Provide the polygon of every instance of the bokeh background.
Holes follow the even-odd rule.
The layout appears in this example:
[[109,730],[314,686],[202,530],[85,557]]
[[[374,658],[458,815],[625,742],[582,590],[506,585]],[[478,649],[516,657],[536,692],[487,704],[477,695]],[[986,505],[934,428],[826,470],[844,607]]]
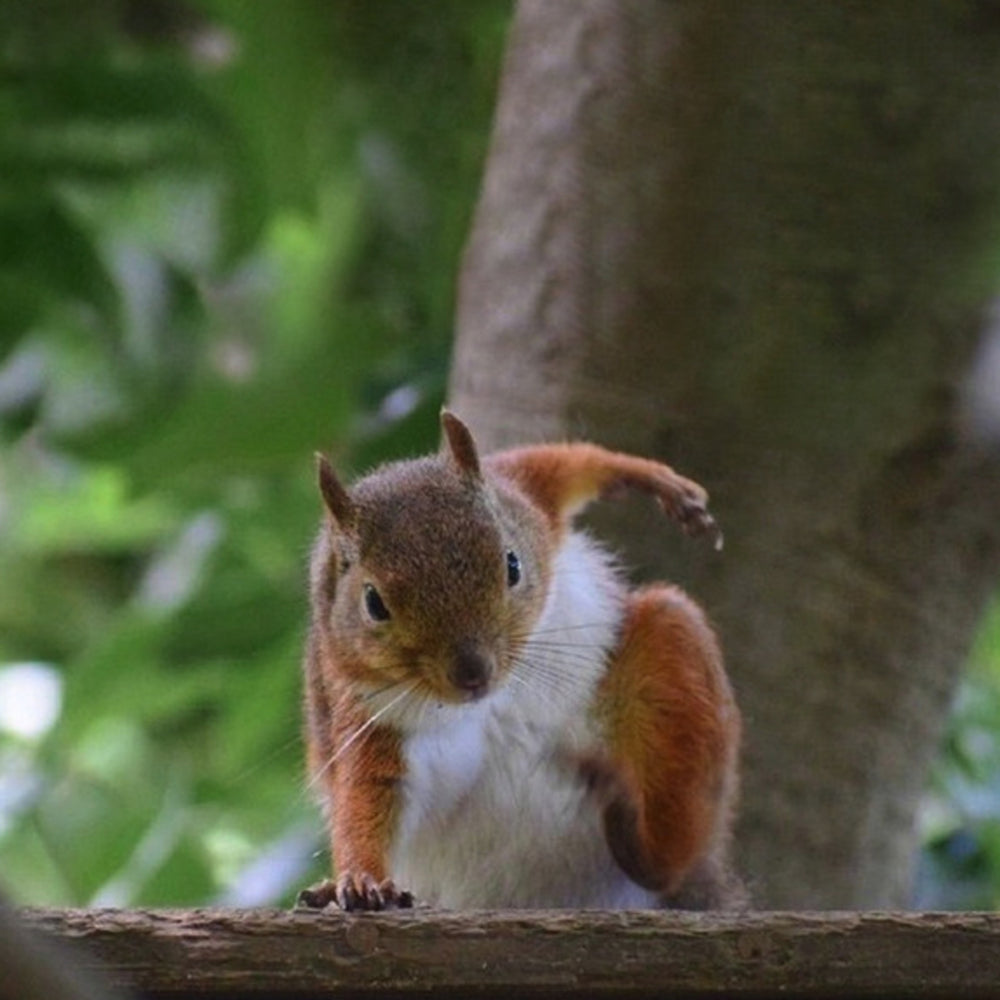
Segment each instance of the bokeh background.
[[[302,777],[299,660],[306,620],[305,564],[318,513],[311,453],[326,449],[346,474],[435,446],[448,365],[455,280],[483,166],[511,3],[491,0],[404,3],[399,0],[3,0],[0,11],[0,887],[17,903],[70,905],[285,904],[328,868],[322,825]],[[982,629],[924,800],[922,864],[912,903],[925,907],[993,907],[1000,904],[1000,609],[994,608]]]

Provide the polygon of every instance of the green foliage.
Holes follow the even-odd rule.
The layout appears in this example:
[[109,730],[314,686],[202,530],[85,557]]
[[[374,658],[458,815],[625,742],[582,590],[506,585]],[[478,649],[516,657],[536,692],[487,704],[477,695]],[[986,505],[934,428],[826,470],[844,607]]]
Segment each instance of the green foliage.
[[[327,448],[347,473],[394,454],[424,450],[434,442],[449,343],[454,278],[483,160],[508,2],[400,4],[387,0],[213,0],[190,6],[175,0],[7,0],[0,52],[0,436],[0,881],[15,900],[33,903],[189,904],[215,899],[242,902],[284,901],[323,869],[321,824],[302,782],[298,664],[305,621],[304,567],[317,512],[310,454]],[[56,724],[32,729],[34,691],[62,699]]]
[[917,904],[930,909],[997,909],[1000,905],[1000,603],[994,602],[971,656],[970,670],[963,680],[923,808],[922,829],[924,848],[917,890]]

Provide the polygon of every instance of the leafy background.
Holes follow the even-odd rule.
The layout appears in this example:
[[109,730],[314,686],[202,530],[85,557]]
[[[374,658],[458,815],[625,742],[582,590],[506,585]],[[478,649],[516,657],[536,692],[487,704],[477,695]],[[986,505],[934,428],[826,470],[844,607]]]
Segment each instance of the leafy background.
[[[310,455],[321,447],[347,472],[433,446],[447,368],[455,276],[481,174],[510,0],[436,0],[432,5],[383,0],[89,0],[2,0],[0,39],[0,884],[16,902],[46,904],[285,903],[327,867],[320,821],[304,786],[299,731],[299,658],[305,623],[304,569],[317,509]],[[983,630],[925,801],[923,855],[914,902],[923,906],[996,906],[1000,896],[1000,613],[995,610]]]

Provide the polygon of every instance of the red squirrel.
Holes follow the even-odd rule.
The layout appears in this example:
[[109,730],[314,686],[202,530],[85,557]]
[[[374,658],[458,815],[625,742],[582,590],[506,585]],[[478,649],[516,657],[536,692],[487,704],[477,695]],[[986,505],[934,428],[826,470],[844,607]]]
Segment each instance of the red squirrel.
[[416,901],[449,908],[558,907],[599,908],[724,907],[738,904],[741,891],[726,858],[735,799],[740,721],[714,633],[699,607],[677,587],[657,582],[631,591],[608,552],[571,522],[591,500],[632,488],[651,494],[684,531],[722,541],[702,488],[665,465],[585,443],[533,445],[479,457],[471,432],[456,416],[443,410],[444,449],[438,455],[384,465],[346,490],[322,455],[317,472],[326,514],[311,559],[311,624],[305,658],[307,752],[311,778],[327,814],[336,877],[301,893],[299,905],[361,910],[408,907]]

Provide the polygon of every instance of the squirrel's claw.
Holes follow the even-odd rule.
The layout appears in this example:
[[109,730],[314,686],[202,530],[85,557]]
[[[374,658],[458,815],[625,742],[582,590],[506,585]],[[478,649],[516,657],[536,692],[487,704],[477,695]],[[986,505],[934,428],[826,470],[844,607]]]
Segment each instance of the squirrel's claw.
[[356,876],[349,872],[344,872],[335,880],[327,880],[299,892],[296,907],[304,909],[324,909],[332,904],[345,911],[378,911],[392,909],[407,909],[413,907],[413,897],[410,892],[398,889],[390,878],[379,882],[366,872]]
[[677,477],[680,482],[672,482],[669,487],[658,493],[657,498],[661,506],[667,515],[677,522],[685,533],[694,536],[707,535],[715,550],[722,550],[724,541],[722,531],[713,517],[707,510],[707,494],[702,488],[692,481]]
[[682,528],[687,534],[695,536],[706,535],[716,551],[720,551],[724,544],[724,537],[720,527],[713,517],[703,506],[684,508],[679,515],[678,520]]
[[336,902],[336,883],[332,880],[328,879],[303,889],[297,895],[295,909],[321,910]]

